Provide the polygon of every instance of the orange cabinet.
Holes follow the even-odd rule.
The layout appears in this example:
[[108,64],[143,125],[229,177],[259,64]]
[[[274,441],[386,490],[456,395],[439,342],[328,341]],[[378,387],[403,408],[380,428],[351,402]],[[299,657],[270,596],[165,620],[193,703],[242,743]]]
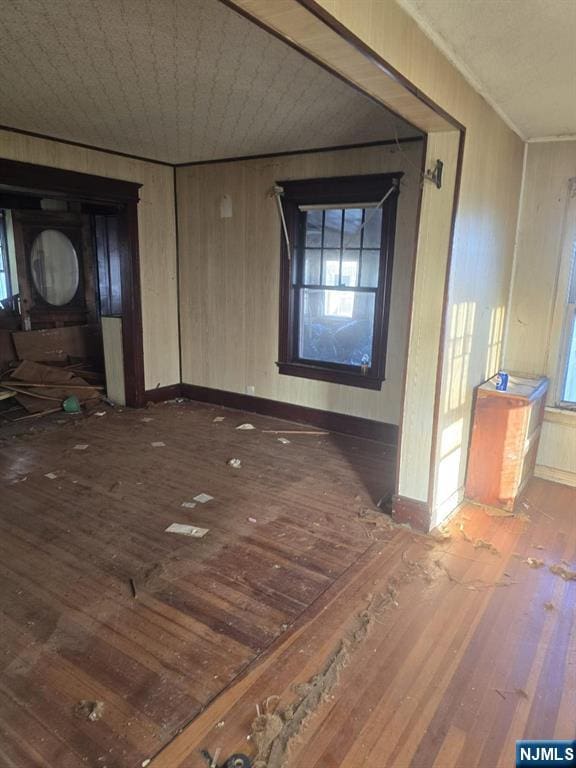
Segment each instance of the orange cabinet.
[[496,391],[496,376],[479,386],[476,392],[473,423],[466,483],[466,497],[473,501],[511,511],[518,497],[534,471],[548,385],[548,379],[544,377],[529,377],[510,374],[507,392]]

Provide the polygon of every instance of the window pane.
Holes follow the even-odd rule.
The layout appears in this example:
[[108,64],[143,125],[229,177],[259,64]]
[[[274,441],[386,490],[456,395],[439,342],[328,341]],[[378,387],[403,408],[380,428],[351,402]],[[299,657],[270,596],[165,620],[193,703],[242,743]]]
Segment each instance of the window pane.
[[340,269],[340,250],[324,250],[324,260],[322,280],[322,285],[339,285]]
[[313,210],[306,213],[306,246],[311,247],[321,247],[322,223],[322,210]]
[[321,262],[321,256],[322,252],[321,249],[307,249],[305,253],[304,270],[304,277],[303,279],[305,284],[311,284],[315,285],[320,284]]
[[381,244],[382,210],[380,209],[366,209],[363,245],[364,248],[380,248]]
[[377,287],[379,274],[380,250],[362,250],[362,259],[360,281],[361,287]]
[[356,251],[346,251],[343,253],[341,274],[341,285],[349,287],[357,287],[358,283],[359,251],[355,250]]
[[345,209],[344,226],[344,235],[343,248],[359,248],[361,243],[361,233],[363,209]]
[[374,293],[358,293],[354,291],[341,291],[303,288],[300,292],[300,323],[299,354],[300,358],[355,366],[371,365],[375,299]]
[[341,248],[341,236],[343,211],[340,209],[331,209],[325,210],[324,235],[324,247],[331,248]]
[[574,316],[572,324],[571,338],[569,342],[569,347],[567,369],[563,400],[567,402],[572,402],[576,403],[576,317]]

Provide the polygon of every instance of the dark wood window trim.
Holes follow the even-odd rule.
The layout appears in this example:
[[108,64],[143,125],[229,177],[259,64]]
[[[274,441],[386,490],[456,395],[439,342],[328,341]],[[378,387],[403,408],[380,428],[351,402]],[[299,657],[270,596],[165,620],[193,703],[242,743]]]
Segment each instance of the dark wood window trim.
[[[281,233],[280,316],[279,329],[279,358],[276,364],[281,374],[376,390],[380,390],[385,377],[386,354],[392,275],[397,202],[401,172],[393,173],[286,181],[277,182],[283,189],[282,203],[286,222],[291,253],[288,253],[285,236]],[[379,280],[375,295],[375,316],[372,353],[372,366],[364,374],[359,367],[299,359],[297,339],[298,328],[296,291],[299,286],[298,274],[300,257],[302,231],[300,205],[329,205],[379,202],[393,185],[397,188],[382,205],[382,233]]]
[[3,273],[7,291],[7,297],[0,296],[0,301],[7,305],[11,304],[12,298],[12,283],[10,271],[10,266],[7,243],[6,228],[5,212],[0,209],[0,271]]

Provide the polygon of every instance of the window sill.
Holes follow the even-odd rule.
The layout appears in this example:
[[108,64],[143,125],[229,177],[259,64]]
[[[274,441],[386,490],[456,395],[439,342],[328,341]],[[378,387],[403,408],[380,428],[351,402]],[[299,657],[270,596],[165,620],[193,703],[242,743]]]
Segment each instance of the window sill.
[[576,427],[576,409],[566,406],[565,407],[559,406],[549,406],[545,408],[544,421],[562,424],[572,427]]
[[302,363],[297,363],[277,362],[278,369],[280,374],[322,381],[361,388],[375,390],[380,390],[383,379],[358,374],[346,371],[340,371]]

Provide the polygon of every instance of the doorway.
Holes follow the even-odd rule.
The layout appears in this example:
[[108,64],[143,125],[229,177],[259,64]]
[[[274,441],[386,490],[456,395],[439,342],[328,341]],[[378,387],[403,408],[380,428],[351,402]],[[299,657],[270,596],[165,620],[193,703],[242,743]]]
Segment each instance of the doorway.
[[[104,363],[120,382],[106,382],[107,391],[113,390],[121,403],[137,407],[143,403],[144,387],[138,254],[137,209],[139,184],[3,159],[0,163],[0,208],[2,212],[2,231],[3,295],[0,299],[0,329],[3,359],[12,354],[18,360],[26,359],[27,351],[36,361],[48,362],[51,356],[60,361],[86,360],[88,371],[104,373]],[[43,348],[47,343],[49,348],[43,359]]]

